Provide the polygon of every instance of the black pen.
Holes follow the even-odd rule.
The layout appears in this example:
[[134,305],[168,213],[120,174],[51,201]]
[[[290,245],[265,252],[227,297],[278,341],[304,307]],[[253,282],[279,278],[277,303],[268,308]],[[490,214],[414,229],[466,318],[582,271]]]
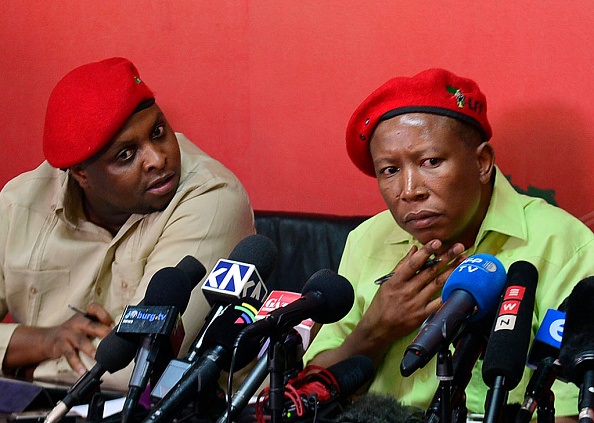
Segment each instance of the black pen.
[[[422,265],[417,272],[417,273],[435,265],[442,261],[442,259],[440,258],[437,258],[429,260]],[[394,274],[394,272],[391,272],[377,279],[374,283],[378,285],[382,284],[391,278]]]
[[70,304],[68,304],[68,307],[78,313],[83,315],[85,317],[94,322],[99,322],[99,321],[97,317],[86,312]]

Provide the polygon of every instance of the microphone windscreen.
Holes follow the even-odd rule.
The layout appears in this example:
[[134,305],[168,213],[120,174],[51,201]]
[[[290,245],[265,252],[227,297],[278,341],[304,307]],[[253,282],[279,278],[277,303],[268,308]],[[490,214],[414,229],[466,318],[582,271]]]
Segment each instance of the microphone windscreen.
[[368,393],[361,396],[345,407],[344,411],[332,420],[332,423],[420,423],[424,421],[422,410],[406,406],[402,404],[393,397],[388,395],[372,393]]
[[586,357],[590,361],[594,356],[594,320],[591,313],[594,308],[594,276],[590,276],[577,283],[567,299],[566,306],[566,314],[559,357],[564,373],[570,381],[578,385],[583,382],[583,372],[580,365]]
[[504,285],[506,281],[506,274],[504,266],[495,256],[488,254],[477,254],[468,258],[458,265],[451,274],[444,285],[442,292],[442,299],[445,303],[455,290],[463,290],[470,294],[475,300],[477,309],[473,315],[469,317],[468,322],[481,319],[495,307],[498,301]]
[[302,290],[302,296],[311,293],[318,293],[325,304],[325,307],[318,307],[313,312],[311,317],[315,322],[324,324],[336,322],[344,317],[350,310],[354,302],[354,289],[348,280],[330,269],[322,269],[313,274],[305,284]]
[[531,335],[531,330],[536,290],[538,279],[538,271],[531,263],[524,261],[516,261],[510,267],[507,274],[507,281],[498,312],[485,353],[482,369],[483,380],[489,387],[493,387],[497,376],[504,376],[507,389],[512,389],[517,386],[522,377]]
[[369,357],[362,355],[355,355],[339,362],[327,368],[327,371],[331,373],[335,378],[338,385],[339,394],[342,398],[346,398],[352,395],[372,378],[375,370],[373,362]]
[[116,331],[112,330],[98,345],[95,355],[95,360],[108,372],[113,373],[122,369],[128,365],[132,361],[136,354],[138,346],[137,343],[131,341],[123,337],[117,335]]
[[194,286],[185,272],[178,268],[174,267],[167,267],[159,270],[154,274],[149,283],[143,301],[143,305],[150,306],[175,306],[182,315],[185,312]]
[[246,237],[238,243],[229,256],[229,260],[252,264],[254,265],[263,281],[267,280],[272,272],[276,263],[278,250],[274,243],[268,238],[262,235],[256,234]]
[[190,255],[186,255],[175,267],[183,271],[187,276],[190,282],[193,286],[193,288],[203,279],[207,272],[203,264],[197,259]]

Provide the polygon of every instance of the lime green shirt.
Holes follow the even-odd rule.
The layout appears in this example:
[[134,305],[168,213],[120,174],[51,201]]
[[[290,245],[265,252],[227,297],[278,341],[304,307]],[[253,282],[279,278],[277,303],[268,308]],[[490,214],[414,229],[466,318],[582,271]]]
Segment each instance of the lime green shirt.
[[[557,308],[576,283],[588,276],[594,275],[594,233],[576,218],[540,199],[518,194],[497,168],[494,190],[489,208],[478,234],[475,245],[469,249],[468,254],[486,253],[494,255],[508,268],[514,261],[525,260],[535,265],[539,274],[533,322],[533,337],[548,308]],[[384,211],[364,222],[349,234],[338,272],[351,282],[355,291],[355,303],[348,315],[339,322],[323,326],[306,353],[305,360],[309,361],[320,352],[338,347],[354,328],[369,306],[378,288],[373,281],[391,271],[410,249],[412,245],[421,245],[397,225],[389,211]],[[416,332],[394,342],[389,349],[370,387],[370,391],[390,394],[405,404],[427,408],[438,386],[435,359],[409,377],[401,376],[399,367],[405,350],[416,336]],[[480,367],[483,361],[479,360],[474,369],[472,379],[466,389],[468,411],[482,414],[488,388],[483,382]],[[578,390],[574,385],[556,381],[554,387],[556,416],[576,415]],[[522,383],[510,393],[508,403],[522,403],[531,371],[526,367]]]

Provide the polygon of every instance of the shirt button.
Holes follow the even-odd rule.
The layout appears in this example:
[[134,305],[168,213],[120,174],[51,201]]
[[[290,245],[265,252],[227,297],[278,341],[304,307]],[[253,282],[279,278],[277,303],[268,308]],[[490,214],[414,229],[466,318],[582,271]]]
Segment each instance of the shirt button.
[[99,288],[96,288],[96,294],[100,296],[102,292],[102,291],[101,287],[97,287]]
[[37,293],[37,292],[36,288],[32,287],[31,289],[30,287],[30,294],[32,295],[36,295]]
[[128,284],[125,282],[122,283],[122,288],[126,289],[128,288]]

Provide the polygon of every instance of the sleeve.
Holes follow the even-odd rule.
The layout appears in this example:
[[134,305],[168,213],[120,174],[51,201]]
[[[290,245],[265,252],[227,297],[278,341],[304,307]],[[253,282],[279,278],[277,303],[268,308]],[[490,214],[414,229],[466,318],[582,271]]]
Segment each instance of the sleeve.
[[337,272],[349,280],[353,286],[355,293],[355,301],[353,306],[347,315],[342,319],[335,323],[323,325],[307,350],[303,358],[304,364],[308,364],[314,357],[324,351],[339,347],[346,338],[354,329],[364,313],[363,306],[364,302],[357,291],[357,282],[360,277],[361,265],[357,262],[361,256],[356,249],[355,243],[351,234],[347,239],[339,267]]
[[[8,212],[8,208],[6,205],[4,196],[0,192],[0,321],[6,317],[8,313],[8,308],[6,298],[6,292],[4,270],[5,257],[7,233],[8,233],[8,223],[9,219]],[[7,347],[12,336],[18,325],[14,323],[0,323],[0,375],[1,373],[2,365],[6,352]]]

